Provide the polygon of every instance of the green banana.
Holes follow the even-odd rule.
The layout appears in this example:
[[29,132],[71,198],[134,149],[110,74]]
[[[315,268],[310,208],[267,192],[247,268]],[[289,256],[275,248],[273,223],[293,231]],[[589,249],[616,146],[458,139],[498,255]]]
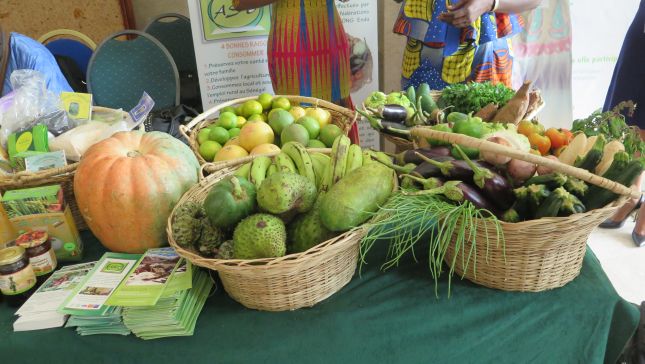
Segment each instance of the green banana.
[[372,157],[375,156],[375,152],[372,150],[368,149],[364,149],[362,152],[362,164],[363,166],[373,162],[373,161]]
[[286,153],[282,152],[281,152],[275,156],[274,159],[276,167],[279,172],[282,172],[297,173],[296,167],[292,159]]
[[297,142],[288,142],[282,146],[282,152],[286,153],[294,162],[297,168],[299,174],[308,178],[311,182],[316,183],[316,179],[311,158],[305,147],[301,144]]
[[351,143],[350,138],[344,135],[340,135],[334,142],[332,147],[331,158],[331,170],[332,174],[331,185],[336,183],[343,178],[346,172],[347,160],[349,149]]
[[239,167],[234,173],[235,176],[244,178],[248,180],[249,178],[251,167],[251,162],[248,162]]
[[330,156],[320,153],[313,153],[310,154],[312,161],[315,175],[316,179],[316,185],[319,190],[324,176],[325,169],[326,169],[330,163]]
[[254,184],[258,189],[262,182],[266,178],[267,171],[272,162],[271,158],[266,156],[258,156],[252,161],[251,165],[250,178],[250,182]]
[[346,165],[346,175],[355,169],[356,169],[362,166],[363,162],[362,150],[360,146],[356,144],[350,144],[348,154]]
[[278,169],[275,163],[272,163],[268,168],[267,170],[266,177],[268,177],[272,175],[273,174],[278,172]]

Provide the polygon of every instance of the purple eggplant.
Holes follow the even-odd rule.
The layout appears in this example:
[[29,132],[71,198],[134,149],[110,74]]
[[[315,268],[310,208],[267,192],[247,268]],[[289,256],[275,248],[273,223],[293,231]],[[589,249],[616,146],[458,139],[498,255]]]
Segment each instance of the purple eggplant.
[[498,215],[498,211],[496,207],[477,189],[465,183],[461,182],[456,185],[463,192],[463,200],[471,202],[476,208],[488,210],[493,214],[497,216]]
[[502,176],[494,172],[490,169],[478,165],[469,158],[457,144],[455,148],[462,157],[464,162],[466,162],[474,173],[472,181],[476,186],[480,188],[483,194],[489,199],[501,210],[507,210],[513,205],[515,198],[511,184]]
[[396,104],[387,104],[378,108],[376,111],[379,116],[383,120],[401,123],[405,122],[408,117],[408,110],[404,107],[400,105]]
[[429,158],[417,152],[417,156],[418,156],[424,161],[437,167],[444,176],[451,179],[466,181],[471,181],[473,177],[474,173],[472,169],[465,161],[461,160],[448,160],[441,162],[438,161],[433,158]]
[[402,165],[408,163],[420,164],[424,161],[419,157],[417,156],[417,152],[429,158],[442,157],[446,156],[450,156],[450,148],[442,146],[438,147],[428,148],[422,148],[411,150],[407,150],[403,152],[396,154],[392,155],[394,158],[396,164]]
[[[424,161],[417,166],[411,173],[416,176],[425,178],[434,177],[439,177],[444,175],[441,172],[440,168],[433,164]],[[443,162],[454,159],[451,157],[436,157],[432,160]]]

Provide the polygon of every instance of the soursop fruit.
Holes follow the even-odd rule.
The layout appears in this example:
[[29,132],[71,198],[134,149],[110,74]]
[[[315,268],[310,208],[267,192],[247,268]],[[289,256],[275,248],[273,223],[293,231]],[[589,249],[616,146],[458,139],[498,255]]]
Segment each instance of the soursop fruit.
[[283,221],[279,218],[273,215],[260,213],[249,216],[240,222],[234,230],[233,238],[234,258],[239,259],[255,259],[277,257],[285,256],[286,250],[286,228]]
[[233,249],[233,241],[231,240],[227,240],[219,247],[218,252],[215,258],[220,259],[232,259],[234,250]]
[[186,202],[179,207],[173,219],[172,230],[172,235],[176,243],[183,248],[192,248],[193,244],[200,238],[202,229],[202,222],[201,220],[204,215],[203,208],[199,204],[192,202]]
[[298,174],[286,172],[280,172],[271,175],[264,180],[257,191],[257,200],[258,204],[262,210],[283,217],[288,216],[290,217],[298,213],[303,213],[308,211],[312,208],[317,196],[317,189],[314,183],[307,178]]
[[303,252],[335,236],[335,234],[323,226],[320,217],[320,213],[318,208],[319,204],[318,200],[312,209],[307,213],[299,215],[289,224],[288,228],[289,252],[294,253]]
[[226,239],[226,237],[222,230],[213,226],[209,221],[208,218],[201,218],[201,225],[202,227],[201,232],[201,236],[197,244],[197,249],[200,255],[207,257],[214,257],[218,254],[219,248]]

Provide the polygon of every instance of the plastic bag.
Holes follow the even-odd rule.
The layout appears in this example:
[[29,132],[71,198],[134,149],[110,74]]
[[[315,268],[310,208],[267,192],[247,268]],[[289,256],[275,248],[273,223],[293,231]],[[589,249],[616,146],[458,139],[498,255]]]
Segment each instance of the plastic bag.
[[23,69],[12,72],[10,79],[14,92],[10,95],[12,99],[10,103],[5,100],[1,102],[3,109],[0,115],[0,143],[5,147],[7,139],[10,134],[28,129],[37,124],[44,124],[52,134],[58,135],[68,130],[72,127],[65,111],[60,108],[60,97],[47,90],[44,77],[40,72],[34,70]]

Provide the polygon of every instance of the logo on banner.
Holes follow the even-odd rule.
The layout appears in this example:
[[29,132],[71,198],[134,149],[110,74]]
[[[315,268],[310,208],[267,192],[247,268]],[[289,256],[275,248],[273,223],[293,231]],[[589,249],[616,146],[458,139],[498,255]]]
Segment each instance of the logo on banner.
[[270,7],[266,6],[261,8],[238,11],[233,8],[231,0],[200,0],[202,27],[205,41],[252,36],[264,36],[268,35],[270,26]]

